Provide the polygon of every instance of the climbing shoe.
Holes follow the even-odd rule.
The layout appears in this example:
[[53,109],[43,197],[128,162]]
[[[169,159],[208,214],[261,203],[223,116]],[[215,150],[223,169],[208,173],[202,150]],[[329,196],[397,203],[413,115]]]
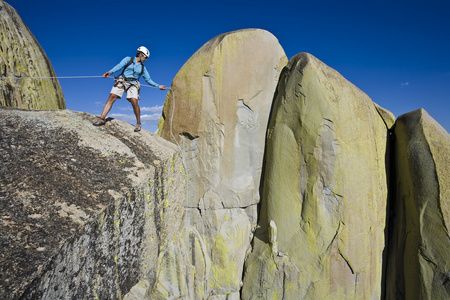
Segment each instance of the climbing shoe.
[[92,124],[95,126],[100,126],[105,125],[106,122],[104,118],[103,120],[100,116],[97,121],[96,119],[96,121]]
[[141,129],[141,123],[137,123],[135,127],[134,132],[139,132]]

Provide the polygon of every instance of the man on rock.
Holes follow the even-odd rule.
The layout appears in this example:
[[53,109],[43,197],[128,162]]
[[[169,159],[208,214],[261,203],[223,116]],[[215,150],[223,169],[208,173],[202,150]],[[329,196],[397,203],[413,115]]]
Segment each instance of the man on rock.
[[100,126],[106,123],[106,117],[116,100],[121,98],[124,92],[127,93],[127,99],[132,105],[134,113],[136,117],[136,126],[134,130],[136,132],[141,130],[140,113],[140,108],[138,102],[140,98],[139,95],[140,92],[139,81],[140,76],[142,76],[148,84],[161,90],[165,90],[166,86],[157,84],[151,79],[149,74],[143,63],[149,58],[150,54],[149,50],[145,47],[142,46],[137,49],[137,53],[135,58],[129,57],[125,57],[122,61],[109,71],[102,75],[105,79],[117,71],[122,70],[122,72],[115,82],[108,99],[104,106],[102,113],[98,120],[93,123],[94,126]]

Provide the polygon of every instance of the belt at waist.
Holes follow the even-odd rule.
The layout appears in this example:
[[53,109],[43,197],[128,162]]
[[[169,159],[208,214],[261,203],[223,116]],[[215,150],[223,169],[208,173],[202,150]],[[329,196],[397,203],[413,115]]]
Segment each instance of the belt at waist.
[[131,81],[136,81],[137,83],[138,79],[134,78],[129,78],[119,77],[115,77],[116,80],[120,80]]

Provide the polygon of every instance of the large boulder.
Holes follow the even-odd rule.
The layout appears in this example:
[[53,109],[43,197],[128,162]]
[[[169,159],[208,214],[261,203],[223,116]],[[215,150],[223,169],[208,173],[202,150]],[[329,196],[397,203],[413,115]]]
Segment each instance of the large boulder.
[[308,53],[300,53],[291,59],[281,75],[268,127],[259,225],[253,243],[253,251],[246,262],[242,299],[380,299],[382,295],[383,251],[385,247],[385,232],[388,189],[388,129],[394,122],[393,115],[372,102],[370,98],[335,71]]
[[220,35],[212,39],[197,51],[185,64],[176,75],[166,98],[159,133],[163,138],[179,144],[185,153],[189,171],[189,181],[192,185],[188,201],[190,207],[221,208],[246,207],[259,202],[259,180],[261,171],[265,132],[279,73],[287,62],[284,52],[275,37],[267,31],[256,29],[247,29]]
[[[2,79],[0,82],[0,106],[15,107],[31,109],[65,109],[65,102],[62,90],[58,80],[55,78],[47,78],[56,76],[52,66],[48,58],[34,36],[15,10],[7,3],[0,0],[0,26],[1,30],[0,49],[0,77],[16,78],[18,79]],[[28,79],[25,77],[47,77],[40,79]]]
[[[244,260],[252,235],[252,228],[256,226],[257,208],[260,199],[259,190],[266,129],[279,74],[287,62],[285,54],[277,39],[269,32],[258,29],[247,29],[220,35],[209,41],[188,60],[175,77],[165,102],[159,132],[162,137],[180,145],[186,165],[188,188],[186,202],[188,208],[184,227],[171,253],[166,253],[161,259],[161,277],[156,294],[162,298],[190,296],[200,298],[215,295],[238,297],[241,284]],[[183,274],[173,264],[182,261],[181,265],[187,266]],[[196,259],[188,253],[198,253],[202,258]],[[193,269],[196,275],[192,277]]]
[[392,234],[390,239],[389,265],[387,275],[387,299],[450,299],[450,145],[450,136],[425,110],[420,109],[400,116],[397,120],[395,127],[396,195],[394,206],[394,214],[391,218],[393,226]]
[[14,109],[0,108],[0,278],[0,299],[119,299],[128,293],[137,293],[145,286],[151,286],[156,280],[156,266],[159,253],[178,230],[182,219],[185,188],[185,174],[179,151],[174,145],[155,135],[143,130],[139,133],[133,133],[133,126],[114,119],[101,128],[92,126],[93,115],[69,111],[27,111]]

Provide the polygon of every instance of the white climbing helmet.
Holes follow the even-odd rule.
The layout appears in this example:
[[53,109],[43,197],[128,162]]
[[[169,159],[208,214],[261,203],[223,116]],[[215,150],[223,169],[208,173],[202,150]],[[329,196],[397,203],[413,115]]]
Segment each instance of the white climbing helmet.
[[137,50],[137,51],[142,53],[146,58],[149,58],[150,54],[149,50],[145,47],[144,46],[140,46]]

